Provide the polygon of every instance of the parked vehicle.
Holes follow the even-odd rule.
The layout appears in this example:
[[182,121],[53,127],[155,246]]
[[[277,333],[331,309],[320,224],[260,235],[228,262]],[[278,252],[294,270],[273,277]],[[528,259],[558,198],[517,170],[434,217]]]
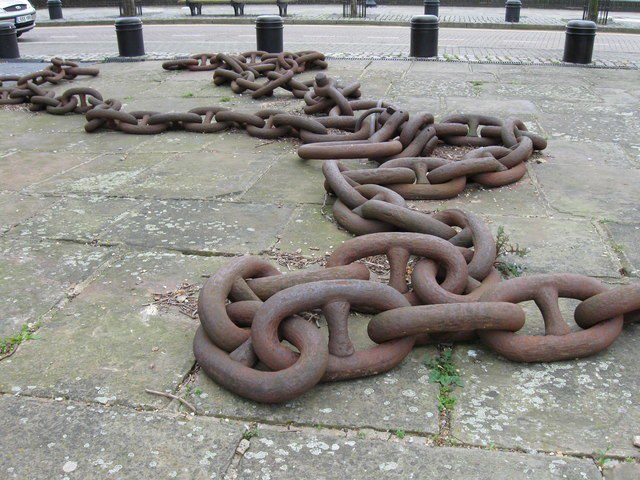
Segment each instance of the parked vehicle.
[[0,0],[0,22],[11,22],[15,23],[17,35],[19,37],[25,32],[30,30],[35,27],[36,10],[35,9],[28,0]]

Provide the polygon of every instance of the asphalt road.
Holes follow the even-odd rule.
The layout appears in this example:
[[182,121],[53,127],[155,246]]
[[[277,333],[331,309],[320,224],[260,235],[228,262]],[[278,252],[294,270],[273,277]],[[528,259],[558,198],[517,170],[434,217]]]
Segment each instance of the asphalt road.
[[[409,29],[405,27],[379,26],[325,25],[319,26],[287,25],[285,29],[285,48],[293,51],[313,49],[329,53],[371,54],[378,55],[409,52]],[[440,53],[476,55],[480,54],[532,56],[561,52],[564,42],[564,33],[555,31],[500,30],[441,28],[439,34],[439,45]],[[236,51],[255,49],[255,28],[251,25],[183,25],[144,25],[145,46],[148,53],[182,54],[199,52]],[[23,55],[54,55],[69,56],[85,54],[97,54],[114,55],[118,50],[113,26],[78,26],[74,27],[38,27],[20,38],[20,49]],[[609,33],[599,33],[596,38],[594,57],[598,59],[623,60],[627,59],[637,61],[640,57],[640,35]]]

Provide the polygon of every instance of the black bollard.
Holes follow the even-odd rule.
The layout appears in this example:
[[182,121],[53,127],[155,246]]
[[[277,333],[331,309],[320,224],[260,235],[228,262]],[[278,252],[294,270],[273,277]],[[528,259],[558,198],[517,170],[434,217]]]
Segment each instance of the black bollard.
[[424,0],[424,14],[427,15],[431,15],[438,16],[439,14],[439,7],[440,1],[438,0]]
[[263,15],[256,18],[256,30],[257,50],[272,53],[280,53],[284,51],[283,44],[283,21],[281,17],[277,15]]
[[20,57],[15,25],[13,23],[3,22],[0,25],[0,58],[5,59],[14,59]]
[[583,20],[572,20],[567,23],[565,37],[565,42],[563,58],[564,62],[580,64],[587,64],[591,63],[597,27],[595,22]]
[[63,19],[62,4],[61,0],[47,0],[47,6],[50,20],[54,20]]
[[433,57],[437,56],[438,46],[438,17],[431,15],[419,15],[411,17],[411,34],[410,57]]
[[520,12],[522,4],[520,0],[507,0],[505,4],[505,22],[518,23],[520,18]]
[[119,56],[124,57],[135,57],[145,55],[142,25],[142,21],[137,17],[124,17],[116,20],[115,22],[115,26],[118,44]]

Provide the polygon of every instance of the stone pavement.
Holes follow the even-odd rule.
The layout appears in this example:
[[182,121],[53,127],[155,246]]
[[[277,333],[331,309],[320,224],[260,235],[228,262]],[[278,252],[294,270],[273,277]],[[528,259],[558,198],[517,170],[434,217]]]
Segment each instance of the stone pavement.
[[[320,386],[296,400],[280,406],[262,406],[236,397],[206,378],[195,365],[190,344],[199,321],[154,302],[154,294],[174,292],[184,283],[199,285],[231,256],[246,253],[298,263],[310,262],[351,237],[324,216],[322,176],[319,163],[299,160],[293,140],[263,141],[238,132],[207,135],[174,132],[148,137],[109,132],[85,134],[83,116],[53,116],[14,107],[0,109],[0,290],[0,339],[20,333],[24,324],[31,334],[11,357],[0,360],[0,478],[69,479],[116,478],[308,478],[601,479],[636,479],[640,474],[640,451],[632,442],[640,432],[639,382],[637,372],[640,326],[628,325],[611,349],[581,361],[525,365],[508,362],[478,344],[456,345],[452,359],[464,386],[454,389],[455,404],[442,414],[437,406],[442,393],[429,379],[427,359],[440,355],[435,347],[417,348],[401,366],[381,376]],[[516,115],[550,140],[548,149],[529,163],[527,177],[512,186],[491,190],[469,187],[461,197],[443,202],[410,202],[416,209],[427,210],[455,206],[479,213],[496,233],[500,225],[528,254],[506,259],[524,269],[524,274],[568,271],[593,276],[613,285],[640,281],[640,138],[640,71],[399,61],[331,60],[328,73],[347,81],[360,79],[364,98],[384,97],[412,112],[428,110],[439,118],[448,113],[473,111],[503,117]],[[211,83],[211,73],[164,72],[158,62],[102,64],[100,77],[78,80],[73,85],[95,87],[106,97],[122,98],[128,110],[182,110],[217,103],[251,111],[261,108],[299,109],[301,103],[284,94],[257,102]],[[353,318],[360,346],[368,345],[365,316]],[[196,416],[178,401],[146,393],[145,388],[172,394],[195,405]],[[529,304],[528,330],[540,332],[539,316]],[[32,70],[34,64],[0,64],[0,75],[10,68]],[[572,303],[562,304],[568,319]]]
[[[441,25],[492,28],[528,28],[532,26],[551,29],[563,29],[568,20],[582,17],[582,10],[560,9],[530,9],[525,6],[521,11],[520,23],[516,24],[504,22],[505,13],[504,8],[480,7],[457,7],[441,6],[439,12]],[[288,8],[287,22],[340,23],[363,22],[377,24],[407,24],[412,16],[425,13],[422,5],[381,5],[367,10],[367,17],[363,19],[342,18],[342,4],[318,5],[291,4]],[[246,17],[234,17],[232,8],[228,5],[203,5],[203,16],[191,17],[188,7],[168,6],[143,6],[143,22],[163,21],[203,21],[220,20],[238,22],[253,21],[256,15],[278,13],[276,6],[248,4],[245,8]],[[64,8],[64,20],[50,21],[46,9],[38,10],[38,23],[46,25],[51,24],[78,23],[111,22],[120,15],[118,8],[110,7]],[[613,29],[640,30],[640,12],[611,12],[607,26],[600,28]]]

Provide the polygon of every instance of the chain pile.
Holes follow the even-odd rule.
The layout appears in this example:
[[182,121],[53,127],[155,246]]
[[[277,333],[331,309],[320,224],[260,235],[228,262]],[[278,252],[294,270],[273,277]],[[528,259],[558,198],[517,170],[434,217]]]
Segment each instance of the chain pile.
[[[81,67],[76,63],[57,58],[53,58],[50,65],[41,70],[22,76],[5,75],[0,77],[0,105],[16,105],[26,103],[32,103],[29,107],[31,111],[45,110],[49,113],[61,115],[69,113],[79,113],[83,114],[93,107],[93,103],[102,102],[102,97],[96,90],[88,88],[73,88],[68,90],[62,95],[56,97],[54,91],[43,88],[44,84],[58,85],[64,80],[71,81],[81,75],[86,76],[95,76],[99,75],[99,69],[91,67]],[[6,84],[11,82],[12,86]]]
[[[417,344],[479,340],[510,361],[545,362],[586,357],[607,348],[620,334],[624,319],[640,316],[640,285],[608,289],[598,280],[575,274],[539,275],[503,281],[495,267],[496,243],[488,227],[478,216],[455,208],[430,214],[407,208],[406,199],[446,199],[458,195],[470,181],[489,188],[517,182],[526,172],[526,162],[535,151],[546,149],[546,141],[515,118],[502,119],[481,115],[449,115],[437,123],[431,113],[410,114],[381,100],[362,100],[359,82],[344,86],[320,72],[313,81],[297,82],[294,74],[328,66],[320,52],[281,53],[248,52],[239,55],[203,54],[163,64],[166,70],[213,71],[215,85],[229,84],[235,93],[251,92],[253,99],[271,95],[280,87],[305,101],[304,116],[266,109],[252,114],[218,106],[200,107],[184,112],[123,111],[120,100],[104,100],[98,91],[88,88],[72,88],[58,96],[40,86],[85,75],[97,75],[99,70],[56,59],[44,70],[22,77],[0,77],[0,104],[30,104],[28,108],[54,114],[85,113],[87,133],[106,128],[132,134],[156,134],[173,128],[208,134],[230,129],[245,129],[249,135],[265,139],[299,138],[303,144],[297,149],[301,159],[322,160],[326,191],[337,197],[332,209],[338,225],[359,236],[343,244],[330,255],[324,268],[281,275],[273,265],[258,257],[245,256],[230,261],[206,282],[197,301],[201,326],[194,339],[194,354],[205,372],[224,387],[240,395],[260,402],[277,403],[296,398],[318,383],[375,375],[397,366]],[[368,336],[378,345],[363,351],[356,350],[349,336],[348,320],[351,309],[374,315],[368,325]],[[515,334],[525,325],[525,313],[518,303],[533,299],[543,313],[545,336]],[[362,259],[385,255],[389,265],[389,284],[376,281]],[[581,331],[572,331],[562,317],[558,303],[559,296],[581,300],[573,315]],[[439,145],[473,148],[457,160],[431,156]],[[316,327],[299,314],[321,310],[328,324],[328,342]],[[350,170],[340,160],[366,158],[379,164],[379,168]],[[254,368],[258,361],[270,370]],[[296,351],[280,341],[287,340]]]
[[[189,59],[183,59],[164,62],[162,67],[166,70],[213,71],[213,80],[215,85],[229,84],[234,93],[239,94],[249,90],[254,99],[271,96],[278,87],[289,91],[297,98],[303,98],[308,91],[312,82],[298,82],[293,78],[295,74],[314,69],[326,69],[328,65],[323,54],[316,51],[269,53],[262,51],[249,51],[237,55],[204,53],[192,55]],[[255,81],[264,76],[267,80],[263,84]]]

